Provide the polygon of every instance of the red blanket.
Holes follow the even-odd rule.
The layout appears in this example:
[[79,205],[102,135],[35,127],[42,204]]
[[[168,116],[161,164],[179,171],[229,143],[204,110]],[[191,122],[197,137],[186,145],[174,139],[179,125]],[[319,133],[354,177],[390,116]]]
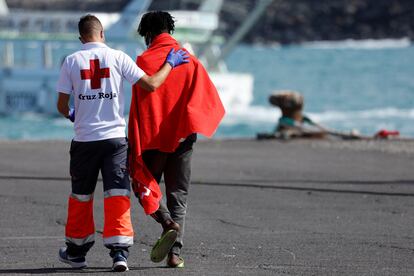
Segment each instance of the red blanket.
[[[164,152],[173,152],[178,147],[180,140],[194,133],[200,133],[208,137],[212,136],[216,130],[225,112],[217,91],[203,66],[195,57],[191,56],[188,64],[181,65],[173,69],[167,79],[156,91],[148,92],[136,85],[132,89],[132,98],[129,119],[128,134],[130,146],[130,166],[134,192],[140,195],[140,201],[144,208],[146,214],[151,214],[158,209],[161,193],[158,184],[144,164],[141,155],[144,150],[157,149]],[[166,57],[171,48],[179,49],[180,47],[176,40],[168,34],[164,33],[155,38],[150,47],[142,55],[137,58],[137,65],[149,75],[156,73],[165,62]]]

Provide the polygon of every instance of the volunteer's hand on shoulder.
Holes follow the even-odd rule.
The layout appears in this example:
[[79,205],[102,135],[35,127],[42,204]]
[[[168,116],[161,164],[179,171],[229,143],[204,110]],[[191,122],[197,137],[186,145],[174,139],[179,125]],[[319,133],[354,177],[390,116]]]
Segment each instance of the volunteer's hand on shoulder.
[[180,65],[184,63],[188,63],[189,61],[189,56],[187,52],[181,49],[178,50],[174,52],[174,48],[172,48],[167,56],[166,61],[166,62],[170,64],[172,68],[173,68]]
[[149,91],[153,91],[157,89],[165,80],[172,69],[178,66],[189,62],[189,53],[182,49],[179,49],[175,52],[173,47],[168,54],[165,63],[162,67],[158,72],[151,76],[145,75],[138,80],[137,84],[145,90]]

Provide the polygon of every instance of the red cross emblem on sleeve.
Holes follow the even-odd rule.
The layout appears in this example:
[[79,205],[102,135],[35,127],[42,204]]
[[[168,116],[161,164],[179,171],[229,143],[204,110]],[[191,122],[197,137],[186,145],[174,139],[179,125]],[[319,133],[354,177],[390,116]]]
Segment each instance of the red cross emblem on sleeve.
[[89,61],[90,65],[90,69],[83,69],[80,71],[81,75],[81,79],[84,80],[90,79],[91,81],[91,89],[97,89],[101,88],[101,79],[104,78],[110,78],[110,68],[100,68],[100,64],[99,59],[94,59]]

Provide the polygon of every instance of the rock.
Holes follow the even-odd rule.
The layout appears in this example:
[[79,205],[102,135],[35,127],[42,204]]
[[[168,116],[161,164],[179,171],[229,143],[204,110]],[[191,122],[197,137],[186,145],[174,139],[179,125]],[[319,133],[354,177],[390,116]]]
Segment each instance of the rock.
[[[407,37],[414,41],[414,1],[408,0],[328,0],[319,1],[309,0],[274,0],[260,19],[242,41],[249,43],[258,42],[271,44],[275,43],[288,44],[306,41],[325,40],[362,39],[399,38]],[[10,9],[18,9],[67,10],[113,12],[121,11],[130,0],[124,0],[115,1],[109,0],[76,0],[70,1],[62,0],[6,0]],[[218,33],[228,37],[233,33],[253,9],[258,0],[225,0],[220,15],[220,25]],[[173,1],[153,1],[149,9],[156,10],[188,9],[193,10],[198,8],[197,1],[179,0]]]

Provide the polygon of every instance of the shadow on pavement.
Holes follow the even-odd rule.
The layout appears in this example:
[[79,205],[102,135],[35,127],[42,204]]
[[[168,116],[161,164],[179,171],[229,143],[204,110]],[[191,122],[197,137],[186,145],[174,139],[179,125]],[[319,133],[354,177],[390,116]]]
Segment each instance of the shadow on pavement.
[[[66,268],[42,268],[10,269],[0,269],[0,274],[49,274],[70,273],[77,273],[81,274],[88,273],[95,273],[99,274],[106,273],[113,273],[110,267],[88,267],[84,269]],[[129,271],[140,271],[144,270],[164,268],[165,267],[129,267]]]
[[[331,181],[319,180],[275,180],[277,181],[269,180],[251,180],[251,182],[242,181],[237,183],[227,182],[213,182],[198,180],[193,180],[191,184],[199,185],[216,186],[239,187],[249,188],[270,189],[286,190],[307,191],[337,193],[362,194],[389,196],[395,196],[414,197],[414,193],[404,192],[405,193],[393,192],[381,192],[366,190],[340,189],[336,188],[299,187],[295,186],[286,186],[274,185],[278,183],[294,184],[298,183],[321,184],[346,185],[391,185],[414,185],[414,180],[401,180],[381,181],[375,180],[371,181],[351,180],[335,180]],[[57,181],[70,181],[70,178],[60,177],[50,177],[28,176],[14,176],[0,175],[0,179],[28,180]]]
[[[252,183],[242,182],[237,183],[217,182],[196,181],[192,181],[192,185],[217,186],[237,187],[267,189],[284,190],[300,191],[317,192],[335,193],[356,194],[364,194],[384,196],[393,196],[414,197],[414,193],[406,192],[401,193],[399,192],[382,192],[366,190],[341,189],[335,188],[324,188],[312,187],[300,186],[302,187],[294,186],[284,186],[274,185],[273,182],[269,182],[269,184]],[[389,184],[408,184],[412,185],[413,181],[405,181],[401,182],[392,182]],[[322,184],[335,184],[337,183],[333,181],[329,182],[323,181],[316,182]],[[352,184],[354,182],[341,182],[337,184]],[[295,183],[297,182],[290,181],[284,183]],[[316,183],[315,181],[308,181],[308,183]],[[301,181],[297,183],[302,183],[307,181]],[[371,185],[375,185],[372,181]]]
[[87,269],[83,269],[61,268],[44,268],[22,269],[0,269],[0,274],[45,274],[66,273],[97,273],[110,272],[111,270],[107,267],[91,267]]

